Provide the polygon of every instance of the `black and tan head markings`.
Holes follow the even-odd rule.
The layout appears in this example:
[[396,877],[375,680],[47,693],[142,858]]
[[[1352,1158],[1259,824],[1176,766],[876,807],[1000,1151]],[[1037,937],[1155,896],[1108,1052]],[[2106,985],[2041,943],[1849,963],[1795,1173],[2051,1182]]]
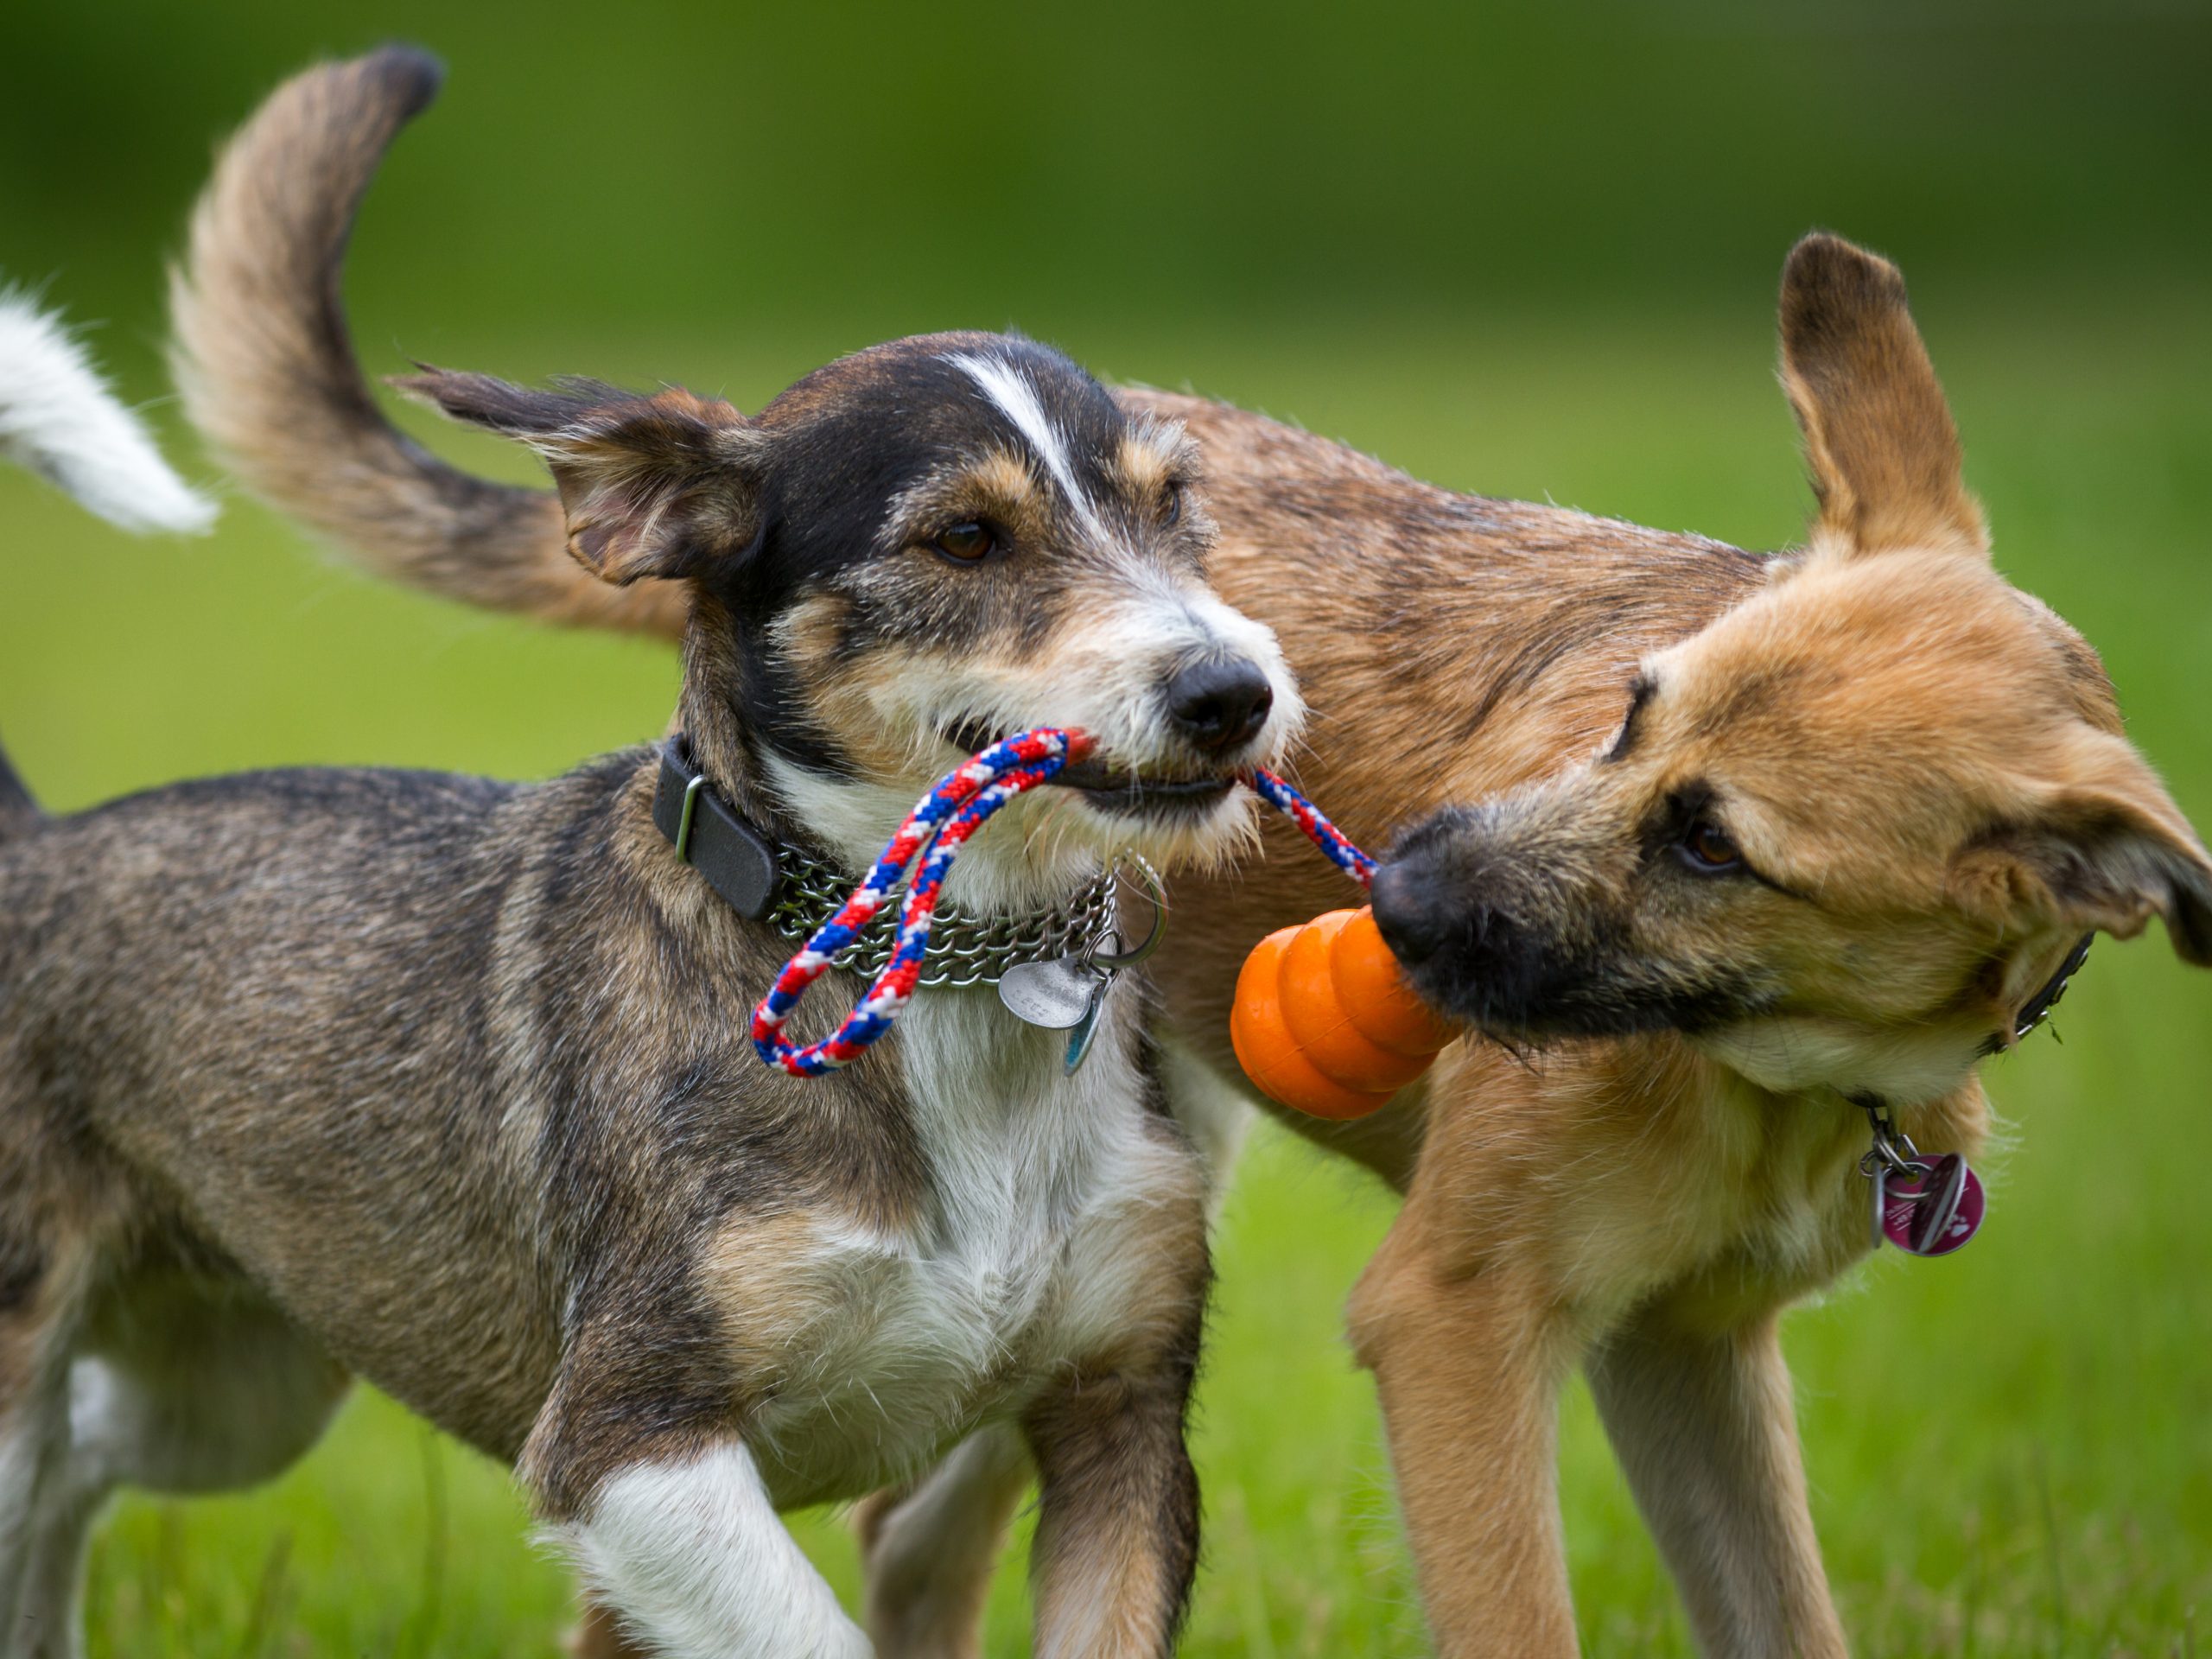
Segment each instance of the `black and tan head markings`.
[[1198,448],[1178,423],[1139,416],[1107,462],[1107,476],[1128,511],[1164,529],[1173,529],[1191,508],[1191,498],[1199,483]]
[[[932,554],[973,564],[979,558],[1005,558],[1021,549],[1049,545],[1053,507],[1030,459],[1012,443],[987,447],[978,454],[952,458],[935,467],[894,498],[876,537],[876,551],[886,558],[905,553]],[[989,543],[979,555],[957,544],[969,527],[982,532]]]
[[[1271,634],[1221,603],[1204,585],[1213,526],[1194,494],[1195,456],[1178,424],[1128,413],[1098,383],[1057,352],[1018,337],[955,334],[913,338],[865,352],[810,375],[748,418],[728,404],[675,390],[640,397],[588,385],[535,393],[476,377],[427,372],[408,385],[453,414],[531,443],[555,474],[576,559],[611,582],[667,577],[689,582],[696,600],[683,723],[730,731],[727,753],[694,739],[709,772],[761,769],[802,827],[842,812],[818,785],[923,784],[943,766],[950,734],[1064,724],[1092,731],[1105,777],[1148,785],[1226,778],[1281,740],[1297,698]],[[1233,734],[1192,688],[1192,664],[1217,664],[1243,686]],[[1084,798],[1102,816],[1149,819],[1161,813],[1153,790]],[[1234,814],[1201,815],[1211,836],[1190,839],[1192,814],[1178,810],[1185,845],[1227,844]]]

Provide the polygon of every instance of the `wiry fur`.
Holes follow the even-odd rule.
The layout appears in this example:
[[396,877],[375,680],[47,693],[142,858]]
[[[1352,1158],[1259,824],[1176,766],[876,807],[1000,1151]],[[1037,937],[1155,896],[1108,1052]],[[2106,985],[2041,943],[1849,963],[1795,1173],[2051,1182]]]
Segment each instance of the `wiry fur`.
[[[72,1233],[87,1205],[39,1192],[51,1154],[11,1122],[0,1134],[0,1653],[62,1659],[80,1650],[79,1582],[86,1535],[110,1493],[125,1480],[173,1490],[205,1490],[275,1472],[266,1450],[283,1445],[286,1462],[320,1432],[345,1378],[250,1294],[202,1302],[188,1294],[146,1303],[128,1295],[110,1299],[104,1318],[73,1325],[67,1313],[91,1289],[95,1258]],[[100,381],[78,343],[20,296],[0,296],[0,452],[47,475],[92,511],[126,529],[196,531],[212,524],[215,509],[170,472],[141,426]],[[0,753],[0,854],[45,823],[27,787]],[[215,1349],[241,1371],[213,1389],[198,1359]]]
[[[1841,1089],[1885,1090],[1922,1147],[1972,1151],[1986,1123],[1973,1060],[2083,930],[2135,932],[2155,913],[2190,960],[2212,946],[2204,852],[2118,727],[2113,693],[2087,644],[1988,568],[1981,512],[1962,484],[1956,435],[1891,266],[1829,237],[1794,253],[1783,290],[1783,379],[1803,426],[1821,511],[1804,553],[1779,560],[1557,509],[1446,493],[1322,440],[1197,398],[1128,390],[1123,409],[1179,423],[1202,454],[1219,540],[1210,569],[1224,601],[1272,626],[1312,703],[1300,779],[1370,845],[1413,824],[1381,893],[1431,993],[1509,1040],[1462,1045],[1389,1109],[1352,1125],[1294,1124],[1377,1171],[1408,1196],[1351,1309],[1357,1350],[1376,1372],[1427,1606],[1440,1652],[1556,1654],[1575,1645],[1550,1461],[1555,1386],[1580,1362],[1707,1653],[1839,1655],[1844,1647],[1810,1525],[1775,1320],[1784,1305],[1834,1279],[1864,1251],[1863,1122]],[[1285,826],[1267,825],[1263,874],[1177,884],[1178,947],[1157,969],[1174,1046],[1233,1077],[1225,1025],[1238,964],[1264,933],[1342,903],[1342,885]],[[434,589],[565,620],[678,632],[676,596],[646,588],[610,604],[518,502],[512,530],[454,574],[433,519],[378,533],[382,567]],[[956,1516],[962,1537],[994,1536],[1009,1482],[980,1453],[870,1509],[867,1535],[879,1630],[926,1630],[907,1651],[965,1651],[981,1568],[949,1585],[915,1570],[924,1518]],[[1708,810],[1780,887],[1681,888],[1670,860]]]
[[[0,850],[0,1146],[11,1176],[0,1215],[0,1257],[22,1265],[0,1321],[0,1453],[30,1529],[0,1541],[10,1641],[62,1607],[18,1599],[67,1579],[91,1502],[115,1478],[175,1491],[175,1435],[209,1433],[181,1404],[195,1392],[238,1398],[232,1366],[270,1373],[264,1345],[219,1337],[214,1308],[238,1300],[323,1366],[312,1421],[357,1371],[493,1456],[519,1462],[543,1511],[665,1652],[787,1651],[781,1626],[720,1626],[730,1610],[824,1600],[811,1583],[762,1583],[733,1604],[730,1575],[796,1559],[744,1544],[694,1578],[636,1554],[657,1536],[620,1503],[601,1526],[597,1497],[626,1470],[698,1470],[743,1446],[781,1504],[852,1496],[924,1466],[980,1421],[1022,1424],[1040,1456],[1096,1431],[1040,1412],[1058,1389],[1109,1389],[1133,1369],[1164,1381],[1130,1402],[1116,1447],[1175,1460],[1205,1263],[1200,1175],[1146,1080],[1130,995],[1115,1000],[1090,1065],[1065,1082],[1052,1038],[1015,1023],[986,991],[941,994],[865,1069],[810,1083],[776,1078],[743,1047],[744,1015],[784,949],[706,893],[649,825],[650,757],[627,754],[537,791],[395,774],[282,774],[182,787],[53,824]],[[1122,1584],[1147,1606],[1116,1651],[1163,1652],[1194,1551],[1124,1477],[1094,1471],[1069,1494],[1088,1543],[1070,1559],[1092,1593]],[[126,1456],[109,1460],[111,1411],[69,1422],[66,1386],[113,1330],[153,1406]],[[211,1335],[180,1369],[149,1357],[138,1302]],[[235,1478],[268,1473],[305,1440],[266,1412]],[[741,755],[728,729],[692,708],[704,752]],[[718,1516],[740,1497],[687,1485]],[[1147,1504],[1135,1530],[1110,1523],[1127,1502]],[[1090,1617],[1080,1594],[1054,1616]]]

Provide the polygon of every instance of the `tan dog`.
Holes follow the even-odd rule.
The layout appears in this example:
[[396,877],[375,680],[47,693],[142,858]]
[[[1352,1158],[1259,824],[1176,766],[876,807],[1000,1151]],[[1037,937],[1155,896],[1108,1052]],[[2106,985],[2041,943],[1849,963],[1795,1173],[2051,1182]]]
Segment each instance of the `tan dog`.
[[[1708,1654],[1843,1652],[1808,1512],[1777,1317],[1868,1249],[1866,1103],[1878,1097],[1923,1148],[1972,1152],[1985,1130],[1974,1061],[2046,987],[2085,931],[2133,935],[2157,913],[2187,959],[2212,955],[2212,865],[2152,772],[2120,736],[2113,696],[2093,652],[2061,620],[1994,575],[1945,404],[1889,264],[1819,236],[1794,252],[1783,281],[1783,360],[1822,505],[1808,549],[1778,559],[1560,510],[1446,493],[1325,441],[1204,400],[1130,390],[1125,406],[1180,421],[1201,448],[1221,537],[1211,574],[1224,598],[1275,629],[1312,708],[1300,781],[1370,845],[1420,822],[1380,880],[1377,906],[1428,995],[1510,1043],[1465,1042],[1389,1109],[1353,1127],[1295,1124],[1392,1180],[1407,1202],[1351,1308],[1359,1353],[1376,1373],[1431,1622],[1446,1654],[1557,1655],[1575,1648],[1553,1474],[1555,1392],[1580,1363]],[[234,152],[194,251],[194,301],[179,316],[199,423],[265,495],[346,539],[378,569],[455,596],[576,622],[677,632],[682,601],[649,584],[614,593],[569,563],[550,500],[463,479],[393,434],[362,392],[336,302],[336,257],[381,137],[300,130],[254,153]],[[994,1542],[1027,1478],[1019,1458],[976,1442],[920,1489],[868,1515],[873,1627],[884,1653],[967,1653]],[[1160,969],[1177,1110],[1205,1110],[1208,1084],[1236,1081],[1226,1016],[1242,956],[1267,931],[1344,902],[1342,880],[1281,825],[1267,831],[1266,877],[1179,884],[1176,949]],[[921,1541],[966,1539],[967,1580],[922,1568]]]

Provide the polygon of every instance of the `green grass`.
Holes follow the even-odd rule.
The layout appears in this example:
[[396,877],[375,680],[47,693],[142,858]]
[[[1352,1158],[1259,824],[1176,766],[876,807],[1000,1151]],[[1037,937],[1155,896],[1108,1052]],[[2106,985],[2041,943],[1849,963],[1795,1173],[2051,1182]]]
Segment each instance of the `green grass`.
[[[2187,974],[2156,939],[2099,948],[2047,1036],[1990,1073],[2012,1128],[1983,1240],[1939,1264],[1885,1258],[1789,1323],[1815,1505],[1838,1596],[1862,1655],[2186,1655],[2212,1605],[2212,981]],[[365,584],[303,553],[290,532],[242,505],[205,544],[134,544],[12,474],[0,480],[8,551],[0,601],[0,729],[49,802],[67,807],[172,778],[255,764],[374,760],[537,775],[659,728],[675,683],[669,655],[638,643],[549,635]],[[1554,322],[1063,329],[1068,344],[1109,372],[1223,393],[1346,437],[1431,477],[1770,545],[1795,535],[1803,502],[1761,316],[1713,321],[1662,315]],[[2212,825],[2211,329],[2200,307],[2150,304],[2113,317],[2060,304],[1986,315],[1929,294],[1923,309],[2009,570],[2074,619],[2107,654],[2141,741],[2197,823]],[[1187,1651],[1198,1656],[1411,1655],[1425,1649],[1371,1394],[1338,1334],[1340,1302],[1390,1213],[1372,1185],[1274,1134],[1262,1134],[1240,1173],[1221,1238],[1221,1278],[1197,1430],[1209,1531]],[[317,1452],[277,1486],[219,1502],[124,1502],[99,1542],[92,1576],[95,1655],[501,1656],[545,1653],[569,1612],[564,1576],[533,1548],[506,1476],[365,1392]],[[1687,1654],[1681,1619],[1581,1395],[1567,1401],[1562,1491],[1582,1625],[1593,1654]],[[684,376],[754,403],[820,343],[804,330],[766,342],[579,337],[439,340],[423,347],[443,359],[527,374],[564,369]],[[1020,1562],[1010,1560],[991,1612],[993,1653],[1026,1651]],[[801,1518],[807,1546],[849,1595],[854,1554],[836,1516]]]

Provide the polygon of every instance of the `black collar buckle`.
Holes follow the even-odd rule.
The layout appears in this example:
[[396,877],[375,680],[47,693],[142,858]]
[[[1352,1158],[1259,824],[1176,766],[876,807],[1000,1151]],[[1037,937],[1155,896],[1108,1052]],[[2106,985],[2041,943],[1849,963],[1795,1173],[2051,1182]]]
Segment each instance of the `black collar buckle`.
[[776,848],[720,797],[692,760],[685,741],[680,734],[664,743],[653,807],[654,824],[671,843],[678,859],[695,867],[721,899],[741,915],[757,920],[766,917],[776,901],[783,874]]

